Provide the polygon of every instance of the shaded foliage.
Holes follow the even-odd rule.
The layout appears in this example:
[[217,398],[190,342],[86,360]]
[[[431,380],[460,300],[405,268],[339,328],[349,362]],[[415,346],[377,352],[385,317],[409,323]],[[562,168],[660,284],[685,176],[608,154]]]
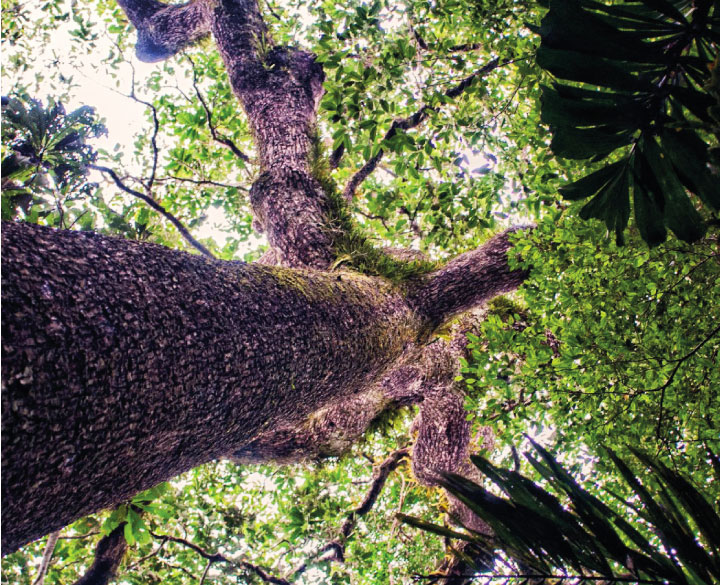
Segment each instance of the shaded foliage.
[[[479,544],[490,554],[499,550],[515,563],[520,576],[534,575],[541,584],[563,578],[582,582],[600,577],[611,582],[615,580],[699,585],[720,581],[718,554],[720,547],[720,515],[690,481],[640,450],[632,449],[635,463],[645,469],[639,475],[609,449],[608,455],[631,489],[634,505],[626,501],[623,512],[618,512],[581,486],[547,450],[531,440],[534,451],[525,457],[551,490],[545,489],[520,473],[495,466],[486,459],[476,456],[471,459],[481,473],[503,492],[503,498],[476,483],[456,475],[447,475],[444,484],[448,490],[467,504],[493,528],[494,536],[457,534],[403,516],[403,520],[421,528]],[[492,576],[493,570],[480,568],[477,577]]]
[[41,102],[24,97],[4,97],[2,105],[2,138],[3,146],[2,169],[2,219],[13,219],[22,208],[25,220],[34,222],[51,214],[58,215],[57,222],[62,225],[59,215],[63,213],[63,205],[90,197],[98,187],[87,179],[88,165],[97,160],[97,151],[87,142],[105,133],[105,128],[95,115],[93,108],[84,106],[68,114],[61,103],[50,100],[46,108]]
[[[550,9],[538,29],[543,40],[537,54],[537,63],[562,81],[543,88],[541,120],[551,126],[553,152],[560,157],[607,162],[598,169],[560,190],[567,200],[591,199],[579,211],[581,219],[600,218],[621,244],[629,218],[632,198],[635,221],[642,237],[651,246],[666,240],[666,227],[684,241],[694,241],[704,236],[708,214],[720,210],[720,161],[708,146],[717,143],[718,106],[715,69],[718,65],[717,43],[720,36],[720,15],[717,4],[711,0],[697,2],[644,0],[608,5],[591,0],[550,1]],[[697,202],[688,198],[687,192],[693,193],[706,209],[704,214],[696,210]]]

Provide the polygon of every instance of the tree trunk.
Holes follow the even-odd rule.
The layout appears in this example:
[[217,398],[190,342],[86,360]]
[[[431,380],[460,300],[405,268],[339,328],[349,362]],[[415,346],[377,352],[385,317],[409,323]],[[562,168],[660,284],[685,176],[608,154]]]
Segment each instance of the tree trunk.
[[2,523],[4,553],[78,518],[116,503],[195,466],[237,450],[265,429],[302,419],[333,399],[351,395],[373,383],[415,337],[420,323],[400,296],[383,282],[358,275],[326,273],[209,260],[152,245],[18,224],[3,224],[2,320],[3,414]]
[[[527,274],[509,269],[506,254],[510,246],[507,233],[496,236],[478,250],[461,255],[445,267],[398,287],[353,273],[325,272],[334,260],[331,213],[334,202],[311,171],[318,103],[322,94],[323,71],[311,53],[273,45],[255,0],[198,0],[182,5],[166,5],[154,0],[118,0],[138,31],[137,55],[144,60],[164,59],[211,32],[255,137],[261,172],[249,194],[257,222],[266,232],[276,266],[214,261],[147,244],[17,224],[3,224],[2,319],[3,428],[2,433],[2,553],[7,553],[82,516],[119,503],[145,489],[203,463],[223,456],[297,458],[310,415],[325,409],[327,424],[351,420],[355,406],[366,413],[337,436],[330,424],[311,426],[320,448],[341,449],[361,433],[369,421],[388,404],[420,400],[425,390],[450,384],[435,380],[430,367],[420,373],[408,360],[427,353],[422,346],[441,323],[519,285]],[[444,444],[429,431],[416,451],[432,457]],[[468,439],[466,427],[457,423],[456,456],[466,457]],[[434,481],[430,463],[415,466]],[[282,450],[273,442],[283,436]],[[449,461],[441,469],[457,469]]]

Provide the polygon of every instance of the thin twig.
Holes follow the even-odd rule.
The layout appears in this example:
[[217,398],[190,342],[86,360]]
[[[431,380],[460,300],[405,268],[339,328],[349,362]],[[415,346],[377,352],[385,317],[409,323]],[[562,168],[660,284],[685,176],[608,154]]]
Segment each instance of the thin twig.
[[130,570],[138,566],[142,563],[151,558],[158,555],[160,553],[167,542],[167,539],[163,539],[155,550],[148,554],[140,558],[126,568]]
[[664,384],[663,385],[647,392],[660,392],[660,399],[658,415],[658,420],[656,428],[656,438],[660,439],[662,422],[663,422],[664,410],[664,402],[666,390],[672,382],[681,365],[696,353],[711,339],[720,331],[720,324],[716,328],[711,331],[709,335],[704,338],[701,342],[685,355],[675,360],[676,364]]
[[[471,52],[482,48],[482,43],[476,42],[472,43],[463,43],[453,45],[444,50],[447,53]],[[411,31],[419,47],[424,51],[431,51],[430,47],[424,39],[415,28],[411,24]]]
[[56,544],[60,534],[60,531],[56,531],[49,534],[47,540],[42,559],[37,575],[32,585],[43,585],[48,570],[51,562]]
[[[390,128],[384,136],[383,141],[391,140],[399,131],[405,131],[416,127],[425,121],[431,112],[435,112],[439,109],[426,104],[413,114],[405,118],[393,121]],[[376,154],[371,158],[353,175],[343,191],[343,196],[347,201],[351,201],[358,187],[376,168],[384,155],[384,151],[381,147]],[[481,68],[461,81],[443,94],[445,97],[453,99],[461,95],[475,80],[499,67],[515,62],[516,59],[501,61],[497,57]]]
[[208,573],[213,563],[213,561],[209,560],[208,561],[199,582],[199,585],[203,585],[207,576]]
[[197,78],[194,63],[190,57],[186,55],[186,56],[192,67],[193,81],[193,86],[197,96],[205,112],[208,126],[214,141],[226,147],[238,158],[246,162],[251,162],[251,159],[241,151],[239,149],[231,139],[220,135],[212,121],[212,114],[200,90],[197,85]]
[[360,210],[356,210],[358,214],[368,219],[373,220],[379,220],[385,229],[389,231],[391,229],[387,223],[387,219],[379,215],[366,213]]
[[67,229],[72,229],[73,226],[84,216],[89,212],[89,210],[85,210],[75,218],[71,224],[69,225]]
[[181,234],[190,244],[207,257],[214,258],[213,254],[203,245],[194,238],[179,220],[162,206],[149,196],[138,191],[130,188],[125,185],[114,170],[100,165],[90,164],[89,167],[109,175],[113,180],[118,188],[140,199],[163,216],[175,226]]
[[163,183],[171,181],[185,182],[197,185],[207,185],[225,188],[233,188],[244,191],[248,191],[248,188],[238,185],[228,184],[206,179],[202,180],[180,177],[173,175],[168,176],[155,179],[157,183]]

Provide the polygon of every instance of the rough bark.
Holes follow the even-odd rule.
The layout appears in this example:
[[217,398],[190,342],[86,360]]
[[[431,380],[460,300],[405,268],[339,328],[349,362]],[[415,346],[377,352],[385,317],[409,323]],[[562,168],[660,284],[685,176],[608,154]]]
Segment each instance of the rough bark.
[[180,5],[170,5],[153,0],[118,0],[118,4],[122,7],[129,19],[137,29],[138,37],[136,47],[136,54],[139,60],[146,62],[155,62],[165,60],[209,33],[208,24],[205,17],[203,4],[206,0],[196,0]]
[[216,261],[129,241],[14,224],[3,224],[3,450],[2,493],[3,551],[9,551],[81,516],[102,509],[199,464],[232,453],[264,429],[304,418],[333,399],[351,395],[370,385],[415,337],[419,322],[399,295],[377,279]]
[[295,48],[274,46],[256,0],[198,0],[182,5],[168,6],[153,0],[120,0],[120,4],[138,31],[137,56],[144,60],[160,60],[169,57],[210,31],[225,64],[233,90],[247,114],[261,164],[261,174],[252,187],[250,199],[257,222],[278,254],[282,266],[326,268],[333,262],[332,239],[328,232],[329,224],[327,195],[312,174],[309,162],[316,133],[317,108],[322,94],[323,70],[312,54]]
[[[270,456],[265,450],[274,438],[284,436],[286,457],[296,457],[300,447],[295,430],[307,427],[333,449],[341,448],[363,431],[371,419],[390,404],[405,404],[447,391],[448,357],[437,349],[424,347],[435,327],[452,317],[520,284],[526,274],[509,270],[505,256],[509,245],[506,233],[400,289],[361,275],[285,268],[327,269],[333,260],[329,196],[311,172],[316,118],[324,73],[312,54],[294,48],[273,46],[256,0],[199,0],[183,5],[166,5],[153,0],[119,0],[138,32],[138,57],[152,61],[166,58],[211,32],[254,135],[261,171],[249,194],[257,222],[267,234],[274,266],[221,262],[128,241],[13,224],[3,225],[3,315],[2,546],[4,554],[77,518],[115,504],[159,482],[218,457]],[[421,444],[415,446],[416,474],[431,484],[436,476],[423,453],[434,456],[430,443],[440,445],[430,430],[420,430]],[[468,448],[465,428],[447,420],[461,446],[452,451],[462,465]],[[346,424],[361,403],[368,416]],[[322,425],[346,426],[341,439]],[[427,405],[422,425],[435,420]]]
[[125,525],[123,522],[107,535],[102,537],[97,544],[93,561],[91,565],[82,577],[76,581],[74,585],[107,585],[114,578],[127,550],[127,542],[124,536],[124,531]]
[[250,198],[256,219],[266,234],[282,265],[327,268],[333,260],[332,240],[328,231],[329,225],[327,195],[310,171],[310,159],[316,132],[317,110],[323,91],[324,72],[312,54],[294,48],[274,47],[255,0],[224,0],[208,6],[208,19],[219,50],[227,69],[232,87],[247,115],[258,151],[262,172],[251,189]]
[[408,297],[410,304],[429,324],[431,330],[452,317],[480,305],[494,296],[517,289],[527,277],[527,270],[510,270],[508,266],[507,253],[511,246],[510,235],[521,228],[512,228],[495,236],[478,249],[462,254],[448,263],[444,267],[421,278],[415,283]]

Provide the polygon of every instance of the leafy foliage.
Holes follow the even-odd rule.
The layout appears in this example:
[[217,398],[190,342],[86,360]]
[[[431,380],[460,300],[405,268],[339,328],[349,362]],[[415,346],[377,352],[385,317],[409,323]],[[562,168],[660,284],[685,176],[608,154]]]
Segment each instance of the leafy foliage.
[[97,120],[92,108],[85,106],[67,114],[62,104],[51,100],[46,109],[39,101],[19,98],[3,98],[2,111],[3,120],[2,131],[3,150],[2,167],[2,219],[10,219],[16,216],[21,207],[26,220],[33,221],[54,213],[62,213],[61,198],[64,204],[90,197],[97,188],[96,184],[87,181],[87,166],[97,159],[97,154],[88,141],[104,133],[106,128]]
[[[716,431],[720,422],[716,389],[720,387],[717,357],[720,346],[720,268],[716,239],[708,238],[691,245],[678,242],[643,251],[636,246],[617,247],[604,241],[604,235],[567,212],[548,215],[531,234],[521,235],[515,249],[532,273],[519,298],[486,319],[480,335],[471,337],[471,354],[462,369],[469,395],[467,408],[476,425],[491,425],[497,430],[499,444],[506,449],[521,444],[523,432],[552,433],[565,453],[582,453],[582,445],[608,445],[625,457],[627,443],[642,445],[673,457],[675,465],[701,482],[709,481],[713,472],[703,462],[702,444],[709,444],[715,452],[720,450]],[[633,245],[642,243],[637,233],[631,233]],[[706,486],[720,496],[711,482]]]
[[[703,2],[638,0],[610,6],[593,0],[552,1],[539,29],[542,41],[536,57],[539,65],[563,81],[543,88],[541,120],[552,127],[552,149],[557,156],[594,162],[606,160],[605,165],[559,190],[567,200],[591,199],[579,211],[581,219],[600,218],[621,244],[630,214],[630,198],[640,235],[651,246],[666,240],[666,227],[684,241],[694,241],[704,236],[707,213],[720,211],[720,160],[709,148],[712,133],[717,145],[717,96],[711,93],[718,60],[717,44],[720,33],[720,15],[716,2]],[[688,190],[701,201],[706,210],[705,219],[687,195]]]
[[601,577],[608,580],[632,578],[657,582],[701,585],[720,581],[720,565],[717,558],[720,547],[720,516],[691,482],[640,450],[632,449],[635,460],[646,469],[641,477],[609,449],[608,455],[630,487],[637,504],[624,503],[624,510],[619,513],[582,487],[547,450],[531,440],[535,453],[525,457],[552,490],[548,491],[516,471],[503,469],[478,456],[472,458],[474,466],[504,493],[504,498],[477,484],[458,475],[447,475],[443,483],[448,490],[463,501],[489,524],[495,534],[491,537],[476,534],[464,535],[404,517],[400,518],[420,528],[480,544],[489,552],[500,551],[513,560],[519,575],[534,575],[538,582],[551,582],[559,576],[578,575],[577,582],[584,582],[583,577]]

